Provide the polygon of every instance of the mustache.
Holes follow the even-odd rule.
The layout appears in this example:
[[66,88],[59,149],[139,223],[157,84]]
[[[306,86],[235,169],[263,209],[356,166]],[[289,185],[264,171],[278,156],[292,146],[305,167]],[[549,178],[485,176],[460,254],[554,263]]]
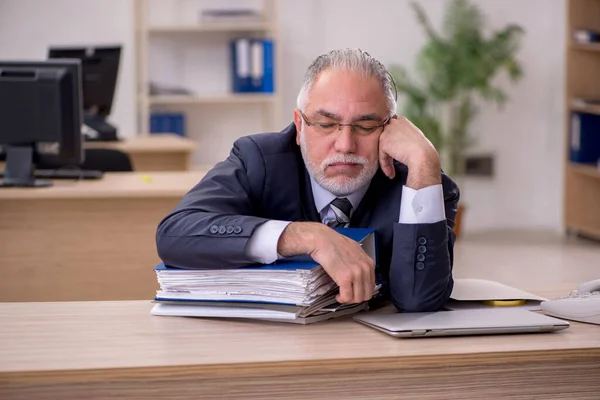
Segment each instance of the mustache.
[[368,158],[359,156],[352,154],[339,154],[326,158],[321,164],[321,170],[323,171],[332,164],[339,163],[351,163],[364,165],[368,165]]

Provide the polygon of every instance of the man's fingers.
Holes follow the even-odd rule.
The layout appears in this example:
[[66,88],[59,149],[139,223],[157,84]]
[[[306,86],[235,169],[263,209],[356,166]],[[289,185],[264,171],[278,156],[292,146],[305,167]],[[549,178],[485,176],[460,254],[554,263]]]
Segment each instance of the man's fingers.
[[339,283],[339,290],[340,292],[338,296],[336,296],[336,300],[340,303],[350,303],[352,300],[354,295],[353,292],[353,286],[351,282],[350,281],[347,281]]
[[353,286],[353,298],[351,302],[354,303],[359,303],[363,301],[364,301],[364,286],[360,279],[358,279],[354,281]]
[[371,284],[371,280],[367,273],[363,280],[363,285],[364,295],[363,300],[368,300],[372,297],[373,289]]
[[393,166],[393,159],[386,152],[382,150],[381,146],[380,144],[379,155],[379,161],[380,167],[384,173],[388,178],[393,179],[395,176],[395,170]]
[[365,297],[366,295],[365,300],[367,300],[371,298],[373,294],[375,284],[374,281],[374,269],[371,264],[370,259],[367,264],[366,268],[364,271],[364,279]]

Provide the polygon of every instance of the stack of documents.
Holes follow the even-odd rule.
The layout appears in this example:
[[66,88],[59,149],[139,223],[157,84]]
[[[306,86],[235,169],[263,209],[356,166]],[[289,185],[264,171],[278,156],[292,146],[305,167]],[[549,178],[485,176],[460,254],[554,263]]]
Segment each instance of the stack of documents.
[[[339,292],[339,288],[322,267],[316,263],[308,256],[279,260],[273,264],[240,268],[200,269],[188,269],[172,268],[161,264],[155,268],[160,288],[157,292],[152,315],[208,317],[249,318],[292,322],[305,324],[356,313],[367,308],[367,303],[340,305],[335,298]],[[366,252],[375,260],[374,230],[366,229],[346,228],[338,231],[359,242]]]

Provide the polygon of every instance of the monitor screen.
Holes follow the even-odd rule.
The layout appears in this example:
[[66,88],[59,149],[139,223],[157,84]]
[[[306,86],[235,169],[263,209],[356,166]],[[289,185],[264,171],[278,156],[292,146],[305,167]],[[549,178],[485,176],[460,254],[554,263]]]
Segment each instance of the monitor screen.
[[[77,165],[83,163],[83,137],[81,133],[82,120],[81,69],[79,60],[48,60],[50,61],[0,62],[0,143],[7,155],[6,171],[15,173],[19,165],[32,164],[39,145],[57,146],[57,156],[63,163]],[[24,161],[25,153],[28,159]],[[26,167],[32,169],[30,165]]]
[[49,51],[49,58],[54,59],[80,59],[82,66],[83,102],[84,112],[106,117],[110,114],[116,86],[121,52],[121,46],[115,46],[113,47],[51,47]]

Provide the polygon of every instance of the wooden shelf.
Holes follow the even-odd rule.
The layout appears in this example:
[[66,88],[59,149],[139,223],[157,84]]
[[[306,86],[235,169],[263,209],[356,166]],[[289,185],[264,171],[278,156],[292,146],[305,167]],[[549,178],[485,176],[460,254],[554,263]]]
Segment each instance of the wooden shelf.
[[267,103],[275,101],[277,100],[276,94],[271,94],[251,93],[245,94],[242,93],[238,94],[222,94],[195,96],[175,95],[153,96],[149,96],[149,105],[190,105],[213,104],[225,104],[248,103]]
[[593,164],[583,164],[569,163],[569,169],[577,173],[595,178],[600,179],[600,168],[597,166]]
[[600,43],[578,43],[573,38],[573,32],[578,29],[590,29],[596,31],[600,30],[600,21],[597,16],[600,15],[600,0],[566,0],[566,7],[567,12],[566,19],[565,86],[565,113],[567,117],[564,126],[565,159],[564,168],[564,196],[563,209],[564,225],[568,230],[572,230],[589,235],[597,236],[600,232],[600,179],[600,168],[596,163],[580,164],[570,162],[571,134],[571,122],[569,115],[574,111],[600,115],[600,104],[592,102],[586,103],[575,99],[592,100],[600,98]]
[[581,112],[593,114],[600,115],[600,105],[571,105],[570,108],[572,111],[576,111]]
[[571,49],[576,50],[586,51],[595,52],[600,52],[600,43],[571,43],[570,46]]
[[568,224],[570,225],[566,226],[567,230],[573,231],[581,235],[586,237],[591,238],[598,240],[600,240],[600,230],[598,229],[590,228],[586,226],[579,225],[573,224]]
[[242,22],[238,23],[228,22],[220,22],[218,23],[204,23],[196,25],[158,25],[148,27],[148,32],[153,34],[190,33],[226,32],[242,32],[255,31],[259,32],[272,31],[276,28],[272,23],[264,22]]

